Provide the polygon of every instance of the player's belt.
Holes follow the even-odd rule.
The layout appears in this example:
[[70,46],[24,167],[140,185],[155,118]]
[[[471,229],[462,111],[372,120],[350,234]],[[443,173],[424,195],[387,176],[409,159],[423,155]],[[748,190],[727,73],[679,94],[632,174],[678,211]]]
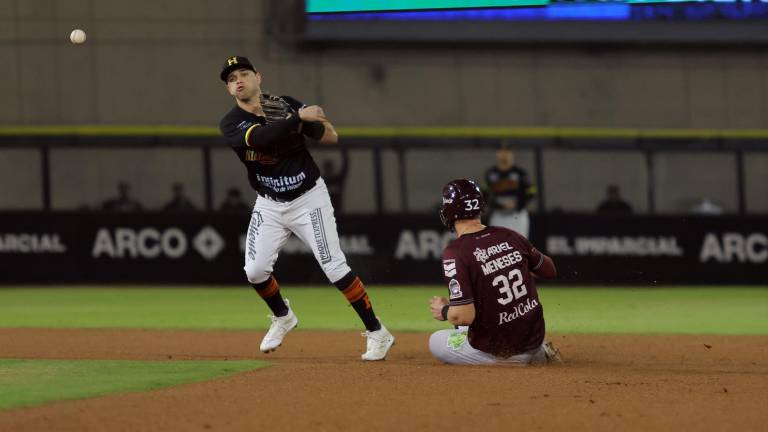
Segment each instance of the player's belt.
[[298,198],[310,190],[316,185],[316,181],[311,181],[313,182],[307,184],[307,188],[300,192],[286,193],[277,196],[264,191],[259,191],[258,194],[261,197],[274,201],[282,203],[287,203],[292,201]]

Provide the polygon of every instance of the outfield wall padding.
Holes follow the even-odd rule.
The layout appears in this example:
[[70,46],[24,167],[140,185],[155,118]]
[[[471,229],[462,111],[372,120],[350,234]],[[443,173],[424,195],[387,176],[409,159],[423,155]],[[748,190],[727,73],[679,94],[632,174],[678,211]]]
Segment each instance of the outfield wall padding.
[[[245,235],[250,215],[196,212],[123,214],[92,212],[11,212],[0,214],[0,283],[130,283],[247,284],[242,268]],[[631,284],[765,284],[768,280],[768,217],[704,216],[641,216],[611,217],[587,215],[549,214],[532,216],[531,238],[534,244],[552,256],[559,269],[559,281],[578,283]],[[342,216],[339,221],[342,246],[353,269],[370,284],[442,284],[440,256],[443,246],[454,237],[440,225],[436,216],[412,215],[388,215],[384,217],[370,216]],[[282,283],[323,284],[327,281],[307,248],[293,236],[285,246],[275,267],[275,274]]]

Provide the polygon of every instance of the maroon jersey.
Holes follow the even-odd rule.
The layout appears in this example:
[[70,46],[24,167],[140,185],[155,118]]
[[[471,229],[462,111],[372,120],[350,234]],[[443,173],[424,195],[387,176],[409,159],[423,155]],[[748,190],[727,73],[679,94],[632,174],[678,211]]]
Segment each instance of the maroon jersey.
[[474,303],[476,314],[474,322],[469,327],[469,343],[476,349],[502,357],[507,357],[537,348],[542,344],[545,332],[543,309],[531,273],[543,265],[544,257],[526,238],[511,230],[499,227],[488,227],[481,231],[463,235],[449,243],[443,254],[443,265],[445,280],[449,288],[450,306],[463,305]]

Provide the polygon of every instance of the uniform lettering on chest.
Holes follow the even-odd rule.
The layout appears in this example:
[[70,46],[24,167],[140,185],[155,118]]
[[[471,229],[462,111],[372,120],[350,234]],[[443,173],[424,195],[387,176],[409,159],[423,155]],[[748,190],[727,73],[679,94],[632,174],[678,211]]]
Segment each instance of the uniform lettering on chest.
[[473,254],[478,262],[484,263],[491,257],[505,251],[512,251],[513,249],[508,242],[504,242],[485,248],[476,248]]
[[522,256],[519,251],[515,251],[511,253],[489,261],[481,266],[484,275],[488,275],[497,271],[505,269],[514,265],[522,261]]
[[272,165],[278,163],[278,159],[264,153],[253,150],[246,150],[245,155],[245,160],[249,162],[258,162],[262,164],[268,165]]
[[517,173],[509,178],[500,180],[493,183],[491,187],[494,193],[502,193],[506,192],[515,191],[520,187],[519,180]]

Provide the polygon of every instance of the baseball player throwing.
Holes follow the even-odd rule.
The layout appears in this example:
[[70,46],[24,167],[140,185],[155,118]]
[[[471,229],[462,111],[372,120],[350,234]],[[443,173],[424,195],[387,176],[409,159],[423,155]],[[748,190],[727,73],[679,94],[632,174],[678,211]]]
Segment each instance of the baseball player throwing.
[[292,97],[264,94],[261,90],[262,76],[245,57],[236,56],[228,58],[219,76],[237,104],[220,121],[220,131],[247,169],[249,181],[259,196],[253,210],[247,234],[244,270],[248,280],[273,312],[271,325],[260,346],[260,350],[266,353],[276,350],[290,331],[297,326],[298,320],[287,301],[282,298],[277,281],[271,273],[279,252],[292,233],[312,249],[315,258],[328,278],[342,292],[358,314],[366,328],[367,350],[362,356],[362,360],[384,360],[395,339],[376,317],[362,281],[351,270],[340,247],[333,208],[325,185],[318,168],[307,148],[308,142],[317,141],[322,144],[337,144],[338,138],[333,126],[320,106],[307,106]]
[[474,181],[457,178],[443,187],[440,215],[442,223],[456,233],[457,237],[446,248],[443,255],[444,276],[449,289],[449,298],[433,297],[430,301],[431,313],[436,320],[446,320],[459,327],[454,330],[440,330],[431,335],[429,343],[430,350],[437,359],[447,364],[510,364],[515,365],[542,364],[561,361],[559,353],[550,343],[544,341],[545,329],[543,310],[532,276],[551,278],[556,276],[556,269],[551,259],[536,249],[525,237],[514,231],[500,227],[487,227],[481,224],[480,217],[485,205],[481,191]]

